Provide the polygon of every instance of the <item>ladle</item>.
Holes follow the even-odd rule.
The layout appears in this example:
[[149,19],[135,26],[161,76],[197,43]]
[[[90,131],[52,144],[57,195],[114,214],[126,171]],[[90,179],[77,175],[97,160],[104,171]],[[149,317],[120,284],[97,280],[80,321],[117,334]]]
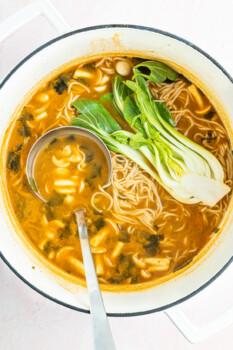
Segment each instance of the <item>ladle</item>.
[[[94,346],[96,350],[114,350],[115,346],[109,325],[100,290],[90,245],[88,233],[85,220],[84,209],[81,209],[74,211],[76,218],[84,264],[86,280],[90,303],[90,310],[92,318],[92,325],[94,340]],[[103,152],[105,156],[108,166],[108,182],[110,182],[112,173],[112,163],[110,154],[108,149],[101,139],[91,132],[82,128],[70,126],[60,127],[47,132],[38,139],[32,147],[27,158],[26,169],[27,177],[31,188],[34,194],[43,201],[47,202],[40,194],[34,176],[34,166],[38,155],[44,146],[56,138],[68,135],[74,135],[86,137],[96,143]]]

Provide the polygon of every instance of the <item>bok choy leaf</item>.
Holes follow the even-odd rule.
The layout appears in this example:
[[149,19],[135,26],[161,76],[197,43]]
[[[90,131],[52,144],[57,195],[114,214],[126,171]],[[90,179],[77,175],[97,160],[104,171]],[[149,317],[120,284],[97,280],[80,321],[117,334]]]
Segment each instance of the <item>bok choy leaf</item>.
[[124,105],[126,97],[130,95],[132,93],[129,88],[125,85],[123,79],[118,75],[117,75],[114,80],[113,89],[114,100],[120,112],[123,114]]
[[92,100],[85,99],[81,99],[74,102],[73,105],[78,111],[80,113],[86,116],[87,117],[86,122],[93,130],[93,131],[99,129],[104,125],[104,130],[109,134],[113,133],[113,132],[121,129],[121,128],[118,124],[111,116],[108,112],[99,102]]
[[[134,67],[135,75],[134,73],[133,79],[137,76],[139,75],[143,77],[148,79],[153,82],[158,83],[164,82],[167,79],[174,81],[178,78],[178,74],[171,68],[164,64],[160,62],[154,61],[146,61],[139,64]],[[149,71],[146,74],[145,71]]]
[[101,138],[105,144],[109,147],[110,150],[120,153],[126,156],[132,160],[136,163],[149,174],[159,182],[160,182],[160,178],[140,151],[136,150],[129,146],[128,139],[132,137],[134,134],[127,131],[122,130],[121,128],[102,105],[96,101],[85,99],[81,99],[74,102],[73,105],[77,110],[80,114],[72,120],[72,125],[84,128],[91,131]]

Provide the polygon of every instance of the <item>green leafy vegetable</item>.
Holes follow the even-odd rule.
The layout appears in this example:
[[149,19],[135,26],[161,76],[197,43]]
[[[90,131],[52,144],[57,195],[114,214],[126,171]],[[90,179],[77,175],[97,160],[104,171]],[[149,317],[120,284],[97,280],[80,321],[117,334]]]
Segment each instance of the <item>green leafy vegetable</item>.
[[[126,81],[126,85],[135,93],[135,99],[137,106],[141,111],[141,115],[140,119],[147,134],[147,138],[137,135],[137,137],[132,139],[130,145],[141,150],[145,154],[145,145],[147,148],[147,157],[157,170],[165,188],[176,198],[184,202],[192,203],[201,201],[209,205],[213,205],[225,195],[229,190],[228,186],[223,184],[223,170],[221,165],[215,157],[208,151],[187,138],[178,132],[172,125],[172,119],[165,105],[161,103],[154,103],[152,96],[148,93],[148,89],[146,85],[142,83],[143,77],[136,77],[136,82]],[[203,182],[202,190],[197,193],[197,181],[201,185]],[[214,181],[206,181],[206,179],[211,179]],[[215,191],[212,190],[216,187]],[[187,175],[192,174],[192,176]]]
[[124,114],[123,112],[124,108],[124,104],[126,97],[127,97],[132,93],[129,88],[125,85],[123,79],[118,75],[114,78],[113,91],[114,100],[118,108],[122,114]]
[[159,102],[155,102],[157,108],[162,118],[169,124],[173,127],[177,126],[176,125],[171,116],[171,114],[167,107],[163,103]]
[[154,256],[158,253],[160,252],[159,242],[164,239],[163,235],[159,234],[161,235],[150,235],[147,240],[149,241],[147,243],[143,245],[144,250],[145,248],[146,254],[144,255],[149,256]]
[[48,221],[50,221],[54,219],[55,217],[54,211],[53,211],[52,207],[47,204],[46,204],[44,208],[45,214],[46,217]]
[[20,165],[20,156],[14,152],[12,151],[10,151],[8,155],[7,166],[7,168],[16,173],[19,171]]
[[[70,134],[72,135],[68,135],[66,138],[67,141],[70,142],[76,142],[77,140],[75,136],[76,135]],[[53,142],[59,141],[57,140]]]
[[30,113],[26,113],[22,115],[23,116],[19,118],[18,121],[22,122],[29,121],[33,120],[34,119],[32,114]]
[[78,117],[72,120],[72,125],[82,127],[87,129],[93,132],[105,142],[105,143],[111,150],[122,154],[128,157],[134,161],[143,169],[148,172],[151,176],[155,178],[159,181],[159,178],[156,173],[148,163],[147,159],[143,155],[142,153],[134,149],[127,144],[118,141],[124,138],[125,142],[128,138],[133,136],[135,134],[122,130],[121,128],[102,105],[96,101],[84,99],[80,99],[73,103],[73,106],[76,107],[79,113]]
[[[174,81],[178,78],[178,75],[173,69],[166,65],[160,62],[152,61],[146,61],[139,64],[134,67],[135,73],[134,77],[133,75],[133,80],[136,76],[140,75],[152,81],[152,82],[159,83],[163,82],[167,79]],[[142,74],[144,73],[143,72],[146,67],[147,73]]]
[[34,179],[30,177],[29,179],[29,183],[32,190],[32,191],[37,192],[38,192],[38,189],[36,183]]
[[17,215],[17,219],[18,217],[20,221],[23,221],[27,216],[27,212],[26,201],[25,197],[21,196],[21,194],[17,193],[14,199],[14,206],[16,210]]
[[132,91],[126,87],[125,81],[120,76],[116,76],[114,82],[114,100],[117,107],[121,112],[125,119],[129,124],[133,130],[137,131],[138,129],[141,133],[145,134],[144,129],[139,118],[139,117],[141,113],[134,100],[132,93]]
[[119,284],[123,282],[125,279],[129,278],[131,279],[130,283],[135,283],[137,280],[139,275],[139,271],[138,270],[134,265],[130,256],[122,254],[121,254],[118,259],[116,267],[115,272],[112,277],[108,279],[108,282],[115,284]]
[[124,228],[119,224],[117,224],[118,230],[119,228],[119,233],[118,240],[125,243],[129,243],[130,241],[130,236],[128,232],[126,232]]
[[80,99],[73,103],[73,106],[77,109],[79,113],[81,113],[88,118],[84,120],[93,128],[94,133],[96,129],[101,128],[105,123],[104,128],[106,132],[111,134],[113,132],[121,129],[120,127],[110,115],[108,112],[99,102],[91,100],[85,99]]
[[131,126],[133,130],[141,132],[145,137],[146,135],[146,134],[142,123],[140,119],[141,117],[141,112],[137,106],[132,95],[129,95],[125,100],[124,109],[123,111],[125,119]]
[[221,228],[215,228],[213,231],[213,233],[218,233],[220,229]]
[[53,191],[51,197],[47,203],[47,205],[54,207],[52,206],[57,206],[61,204],[62,202],[63,204],[64,196],[60,194],[55,191]]
[[22,128],[19,128],[18,131],[19,134],[24,137],[30,137],[31,135],[30,129],[26,122],[24,122],[26,121],[22,122]]
[[[221,165],[213,154],[184,136],[174,128],[175,124],[168,109],[163,103],[154,101],[148,87],[145,77],[155,82],[161,82],[167,79],[175,80],[178,74],[169,67],[159,62],[146,61],[134,67],[134,81],[129,80],[125,81],[119,76],[115,77],[113,88],[114,101],[125,120],[134,132],[123,130],[100,102],[85,99],[77,100],[74,104],[79,114],[77,118],[73,119],[72,124],[85,128],[93,132],[102,139],[109,148],[130,158],[153,177],[170,193],[177,199],[185,203],[193,203],[202,202],[213,207],[231,189],[223,183],[224,173]],[[113,99],[109,93],[102,99],[103,103]],[[140,72],[139,68],[150,69],[150,75]]]
[[33,120],[33,115],[30,113],[26,113],[22,115],[23,116],[18,119],[18,121],[21,123],[22,127],[23,128],[19,128],[18,131],[19,134],[24,137],[30,137],[31,135],[30,129],[28,125],[27,126],[27,121],[29,121]]
[[[55,144],[58,140],[59,139],[55,138],[51,141],[50,141],[49,145],[51,146],[51,145]],[[73,135],[69,136],[70,137]],[[68,138],[67,137],[67,139],[68,139]]]
[[106,106],[110,105],[111,107],[115,106],[113,104],[113,94],[109,92],[102,96],[101,97],[99,101],[108,111],[108,107]]
[[93,62],[89,62],[91,63],[87,63],[83,65],[83,68],[86,70],[91,71],[95,71],[96,70],[95,63]]
[[68,239],[72,234],[70,227],[70,223],[68,220],[66,223],[65,221],[65,226],[63,228],[59,228],[58,230],[59,238],[62,239]]
[[20,144],[16,146],[15,152],[18,152],[22,150],[23,144]]
[[52,241],[47,241],[43,248],[44,253],[48,254],[52,251],[57,251],[60,247],[58,245],[54,245]]
[[69,78],[71,77],[62,75],[60,76],[54,81],[53,86],[54,89],[58,95],[64,94],[63,93],[64,91],[68,89],[68,87],[67,82],[71,79]]
[[98,219],[93,222],[93,223],[97,230],[98,231],[106,225],[105,221],[104,220],[103,216],[100,216]]

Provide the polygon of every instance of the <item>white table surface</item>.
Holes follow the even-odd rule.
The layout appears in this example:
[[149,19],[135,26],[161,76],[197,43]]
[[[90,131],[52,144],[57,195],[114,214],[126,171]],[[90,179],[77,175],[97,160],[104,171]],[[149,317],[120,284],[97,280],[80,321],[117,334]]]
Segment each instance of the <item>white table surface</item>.
[[[233,76],[233,47],[232,43],[233,31],[232,19],[233,9],[233,0],[227,0],[114,0],[50,0],[73,29],[100,24],[118,23],[137,24],[150,26],[167,31],[186,38],[213,56]],[[67,309],[46,299],[31,289],[15,276],[11,270],[0,260],[0,350],[89,350],[93,349],[89,315]],[[117,348],[121,350],[185,350],[189,349],[202,350],[228,350],[233,349],[233,325],[200,344],[193,345],[187,342],[163,312],[143,316],[128,318],[110,318],[110,324]],[[201,325],[210,320],[219,313],[229,307],[233,301],[233,266],[231,265],[217,280],[196,296],[182,304],[181,308],[195,325]],[[56,36],[54,31],[42,17],[26,25],[16,33],[7,38],[0,46],[0,80],[26,55],[43,43]],[[0,0],[0,21],[5,19],[17,10],[33,1],[25,0]]]

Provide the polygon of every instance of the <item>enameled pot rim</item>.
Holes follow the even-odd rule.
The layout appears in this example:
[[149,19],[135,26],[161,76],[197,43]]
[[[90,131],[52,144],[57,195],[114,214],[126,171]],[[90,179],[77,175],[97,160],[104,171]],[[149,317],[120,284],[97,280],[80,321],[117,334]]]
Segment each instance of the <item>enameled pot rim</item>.
[[[166,36],[181,42],[202,54],[204,56],[211,61],[214,65],[218,67],[222,72],[230,81],[233,85],[233,79],[229,73],[214,59],[211,56],[201,49],[187,40],[175,35],[168,32],[153,28],[149,27],[135,25],[119,24],[111,24],[105,25],[92,26],[72,31],[65,34],[57,37],[51,40],[39,47],[33,51],[15,66],[10,72],[4,79],[0,85],[1,90],[7,82],[14,73],[25,63],[33,56],[47,47],[58,41],[59,41],[73,35],[84,32],[93,31],[101,29],[126,28],[152,32]],[[161,311],[171,307],[179,304],[185,301],[195,295],[201,291],[213,282],[233,261],[233,256],[229,260],[215,275],[199,288],[188,295],[174,302],[161,307],[148,310],[142,312],[126,313],[108,313],[108,316],[119,317],[138,316]],[[20,274],[15,270],[13,266],[8,262],[6,257],[0,252],[0,256],[6,264],[14,273],[17,276],[25,283],[34,290],[43,296],[59,304],[71,309],[86,313],[89,313],[89,310],[84,309],[77,307],[71,305],[63,302],[51,296],[40,290],[28,281]]]

